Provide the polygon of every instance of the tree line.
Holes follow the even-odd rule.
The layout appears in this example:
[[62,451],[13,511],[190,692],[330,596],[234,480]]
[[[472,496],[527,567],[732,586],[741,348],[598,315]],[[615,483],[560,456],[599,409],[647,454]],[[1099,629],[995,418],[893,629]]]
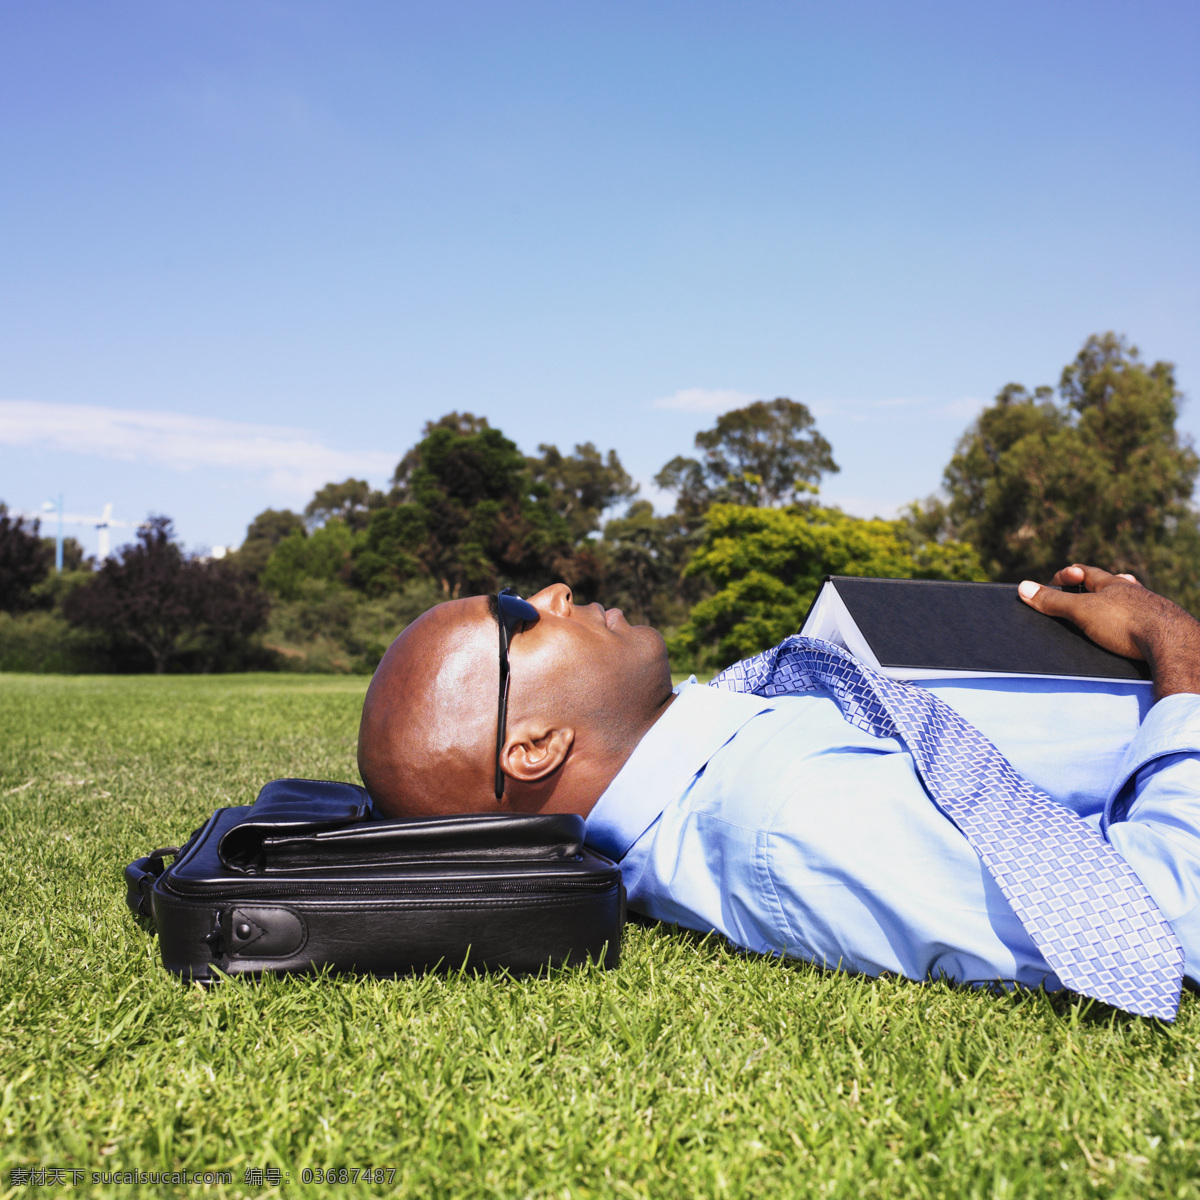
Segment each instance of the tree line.
[[1090,561],[1128,572],[1194,611],[1200,608],[1200,523],[1191,499],[1200,460],[1176,427],[1181,399],[1170,363],[1146,364],[1124,338],[1093,335],[1062,373],[1057,389],[1009,384],[966,430],[945,470],[940,493],[912,504],[897,520],[856,518],[820,502],[819,485],[839,467],[806,405],[782,397],[729,411],[694,437],[694,452],[666,462],[654,483],[675,498],[672,511],[660,516],[638,491],[616,452],[582,442],[568,454],[547,443],[528,456],[483,416],[454,412],[427,423],[419,441],[400,459],[386,492],[354,478],[322,486],[302,512],[269,509],[255,516],[239,549],[218,563],[184,555],[165,517],[148,520],[133,543],[96,566],[69,539],[64,574],[51,575],[52,543],[32,524],[0,512],[0,667],[8,669],[232,670],[256,667],[370,672],[399,628],[437,601],[514,585],[527,594],[553,581],[567,581],[580,603],[599,599],[665,631],[676,669],[713,669],[773,644],[798,628],[824,574],[1010,581],[1047,577],[1065,561]]

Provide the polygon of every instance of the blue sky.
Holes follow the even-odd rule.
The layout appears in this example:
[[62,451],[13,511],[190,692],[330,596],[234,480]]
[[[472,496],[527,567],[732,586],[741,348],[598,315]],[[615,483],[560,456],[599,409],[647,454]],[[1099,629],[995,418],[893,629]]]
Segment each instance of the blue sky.
[[[382,485],[425,421],[457,408],[485,414],[525,449],[594,440],[645,482],[721,409],[750,398],[788,395],[812,407],[843,471],[825,482],[824,497],[862,515],[884,514],[935,489],[958,435],[1003,383],[1053,383],[1089,333],[1115,328],[1151,357],[1172,360],[1185,393],[1200,385],[1200,8],[1191,3],[586,3],[59,2],[6,0],[0,21],[0,499],[25,510],[62,491],[68,511],[87,516],[112,501],[119,520],[169,513],[189,546],[238,543],[251,516],[267,505],[301,507],[316,484],[355,473]],[[1200,409],[1190,405],[1181,425],[1200,433]]]

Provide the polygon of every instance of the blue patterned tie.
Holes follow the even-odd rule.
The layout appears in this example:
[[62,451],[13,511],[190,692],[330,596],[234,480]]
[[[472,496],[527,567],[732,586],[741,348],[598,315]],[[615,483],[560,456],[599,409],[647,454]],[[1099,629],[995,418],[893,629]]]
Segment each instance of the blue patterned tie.
[[906,746],[937,807],[962,831],[988,868],[1037,947],[1065,986],[1132,1013],[1173,1020],[1178,1010],[1184,954],[1173,931],[1133,870],[1093,828],[1021,777],[988,739],[937,697],[923,688],[892,680],[862,665],[843,649],[820,639],[792,636],[773,649],[735,664],[712,680],[711,686],[774,697],[823,687],[831,693],[847,721],[874,736],[899,738]]

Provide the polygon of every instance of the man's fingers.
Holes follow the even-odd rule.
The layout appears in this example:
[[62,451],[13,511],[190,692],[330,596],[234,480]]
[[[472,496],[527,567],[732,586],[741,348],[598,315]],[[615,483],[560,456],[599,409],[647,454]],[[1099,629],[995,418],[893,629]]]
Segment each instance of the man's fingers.
[[[1086,592],[1062,591],[1026,580],[1017,587],[1020,598],[1039,612],[1071,621],[1100,646],[1124,657],[1151,661],[1159,696],[1189,689],[1155,665],[1158,654],[1166,654],[1175,663],[1191,663],[1180,679],[1195,667],[1196,692],[1200,693],[1200,651],[1200,625],[1170,601],[1150,591],[1126,574],[1116,575],[1097,568],[1073,564],[1083,576]],[[1194,648],[1184,648],[1180,639],[1195,634]],[[1066,567],[1055,578],[1069,580]]]
[[1065,617],[1078,625],[1084,625],[1087,620],[1088,613],[1094,614],[1095,600],[1085,592],[1061,592],[1056,588],[1045,588],[1029,579],[1016,588],[1016,592],[1026,604],[1049,617]]
[[1083,564],[1077,563],[1061,569],[1051,579],[1051,584],[1063,587],[1078,587],[1081,583],[1089,593],[1101,590],[1116,579],[1121,579],[1135,583],[1139,582],[1130,575],[1115,575],[1103,569]]
[[1079,602],[1083,597],[1079,594],[1059,591],[1052,587],[1044,587],[1032,581],[1023,581],[1018,587],[1018,593],[1021,599],[1037,610],[1048,615],[1067,617],[1073,619],[1078,608]]
[[1077,586],[1084,581],[1083,568],[1075,564],[1061,569],[1050,580],[1051,584],[1059,586]]
[[1100,591],[1114,581],[1117,577],[1110,572],[1099,568],[1082,564],[1075,564],[1083,574],[1083,583],[1087,591],[1092,592]]

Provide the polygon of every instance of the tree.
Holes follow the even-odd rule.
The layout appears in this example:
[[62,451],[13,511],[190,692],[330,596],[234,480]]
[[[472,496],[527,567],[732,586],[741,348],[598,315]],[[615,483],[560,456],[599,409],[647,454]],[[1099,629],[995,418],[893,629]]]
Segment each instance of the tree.
[[[78,540],[71,536],[65,536],[62,541],[63,573],[67,574],[92,569],[95,564],[95,560],[85,554],[84,548]],[[52,561],[56,555],[56,538],[43,536],[42,540]]]
[[[436,421],[427,421],[423,430],[423,439],[428,437],[437,429],[446,429],[465,438],[482,433],[490,428],[487,418],[469,413],[460,413],[456,411],[445,415]],[[412,475],[421,465],[421,442],[408,450],[395,469],[392,482],[394,494],[406,500]]]
[[292,510],[275,510],[270,508],[258,514],[248,527],[242,546],[229,559],[240,571],[254,579],[259,579],[273,551],[285,538],[294,533],[305,534],[306,530],[304,520]]
[[453,413],[426,425],[423,439],[405,455],[395,471],[392,502],[412,504],[422,511],[425,538],[417,556],[424,571],[436,580],[445,598],[495,590],[500,579],[526,588],[543,586],[551,573],[574,556],[569,526],[548,501],[549,487],[532,479],[526,459],[512,442],[480,416]]
[[270,609],[270,601],[264,592],[228,562],[190,560],[183,565],[189,612],[189,627],[187,631],[196,665],[203,672],[244,669],[252,657],[251,638],[265,627]]
[[39,537],[39,524],[37,520],[27,522],[22,518],[9,516],[7,506],[0,502],[0,611],[21,612],[40,606],[40,598],[33,590],[47,578],[54,560],[54,547]]
[[425,425],[422,438],[397,464],[389,494],[373,493],[365,481],[352,479],[323,486],[305,508],[306,525],[291,513],[264,512],[257,518],[236,558],[275,595],[291,603],[317,592],[327,601],[329,588],[343,587],[376,599],[420,590],[421,580],[433,580],[444,598],[494,590],[503,583],[529,591],[561,578],[584,598],[596,595],[605,576],[606,560],[593,539],[606,508],[637,490],[614,451],[603,454],[591,443],[578,444],[569,456],[544,443],[538,457],[526,457],[503,433],[475,414],[453,412]]
[[967,547],[953,545],[924,562],[918,560],[904,522],[855,518],[836,509],[803,504],[784,509],[716,504],[709,511],[702,542],[684,574],[706,577],[717,590],[694,606],[672,649],[689,654],[712,652],[719,668],[774,645],[799,629],[825,574],[839,574],[899,578],[983,578],[978,562]]
[[717,502],[766,507],[795,502],[797,492],[811,491],[825,472],[838,472],[830,444],[815,428],[815,420],[805,405],[782,397],[769,402],[761,400],[719,416],[712,430],[697,432],[694,445],[703,452],[703,461],[678,456],[665,466],[655,480],[659,487],[677,492],[681,509],[696,510]]
[[394,592],[424,574],[420,557],[427,533],[425,510],[416,504],[406,503],[375,510],[372,514],[364,536],[358,539],[353,551],[353,582],[369,595],[381,595]]
[[591,443],[580,444],[567,456],[551,445],[540,445],[540,457],[528,458],[483,416],[454,412],[425,425],[421,440],[398,462],[388,496],[371,491],[364,481],[351,479],[321,488],[306,508],[307,527],[292,514],[261,513],[238,556],[248,558],[273,540],[270,555],[257,570],[264,586],[285,601],[329,600],[329,589],[343,587],[375,599],[409,593],[424,580],[434,581],[444,598],[494,590],[504,582],[532,591],[560,578],[586,596],[595,595],[604,577],[605,561],[592,539],[605,508],[636,490],[613,450],[604,455]]
[[283,599],[296,600],[301,596],[306,580],[346,584],[350,582],[353,569],[352,554],[355,537],[343,521],[333,518],[307,536],[302,529],[292,532],[276,546],[260,576],[260,582],[267,591]]
[[122,669],[137,669],[148,662],[159,675],[184,655],[192,656],[204,670],[216,665],[235,666],[244,655],[249,637],[265,624],[269,604],[260,590],[231,566],[186,559],[174,539],[171,519],[153,516],[138,531],[138,543],[122,547],[87,583],[64,598],[62,611],[70,623],[106,633],[115,662]]
[[372,511],[381,507],[385,501],[383,493],[371,489],[367,481],[349,478],[340,483],[328,483],[318,490],[304,510],[304,515],[310,528],[320,526],[333,519],[340,519],[354,532],[365,529]]
[[1047,579],[1062,565],[1080,560],[1132,573],[1144,583],[1192,607],[1197,604],[1200,528],[1191,498],[1200,463],[1190,443],[1175,428],[1181,398],[1170,363],[1143,364],[1135,347],[1113,333],[1090,337],[1060,378],[1057,401],[1049,386],[1030,391],[1009,383],[964,434],[944,475],[946,494],[914,507],[909,519],[925,533],[971,542],[990,575],[998,580]]
[[623,467],[615,450],[609,450],[605,458],[591,442],[576,445],[574,455],[563,455],[555,445],[539,444],[540,457],[526,460],[534,482],[545,487],[550,505],[566,522],[573,541],[578,543],[600,527],[602,514],[619,500],[634,496],[639,489]]
[[697,577],[683,578],[683,572],[698,536],[679,515],[656,516],[651,502],[643,500],[632,503],[625,515],[607,522],[601,547],[605,563],[604,602],[622,609],[631,623],[651,624],[661,628],[677,625],[686,618],[688,604],[700,598],[704,586]]
[[666,464],[654,478],[655,485],[661,490],[676,493],[676,513],[690,525],[697,525],[702,522],[704,515],[713,501],[713,493],[705,478],[705,469],[697,460],[683,456],[676,456]]

